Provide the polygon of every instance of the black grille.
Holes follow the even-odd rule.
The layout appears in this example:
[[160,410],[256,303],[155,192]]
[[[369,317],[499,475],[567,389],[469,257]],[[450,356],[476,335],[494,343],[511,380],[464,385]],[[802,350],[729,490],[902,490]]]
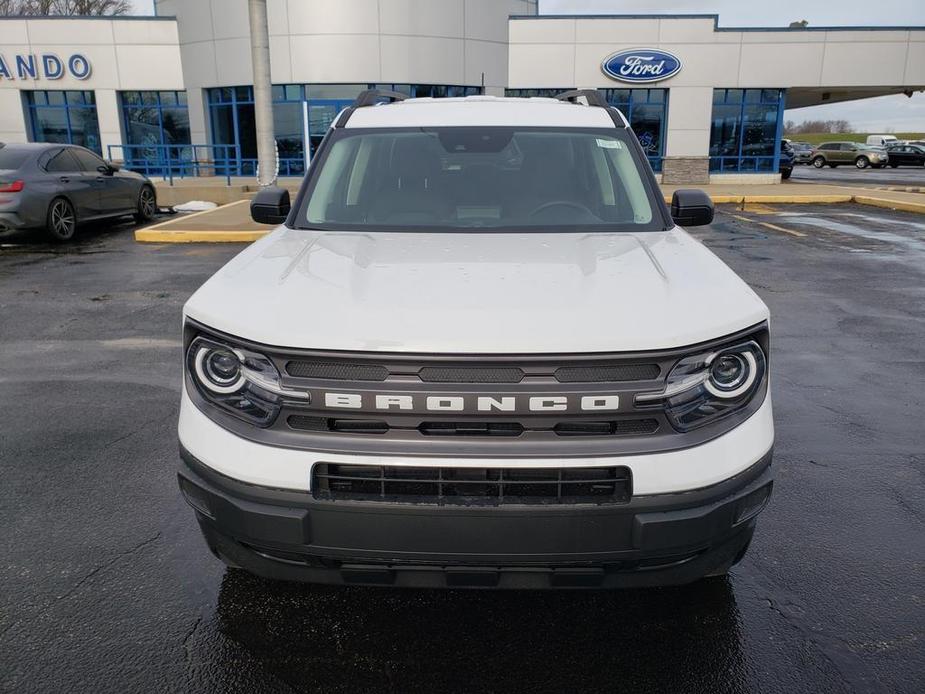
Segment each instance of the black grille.
[[379,420],[332,418],[316,417],[301,415],[290,415],[287,420],[290,428],[309,431],[335,432],[357,434],[384,434],[388,432],[389,428],[386,422]]
[[620,365],[598,365],[559,367],[554,374],[557,381],[565,383],[578,382],[588,383],[597,382],[620,382],[658,379],[660,371],[658,364],[622,364]]
[[293,377],[338,380],[369,381],[385,381],[389,375],[389,371],[387,367],[380,365],[355,364],[338,362],[289,361],[286,365],[286,372]]
[[[392,430],[415,430],[424,436],[455,437],[516,437],[528,432],[540,432],[549,431],[548,427],[529,428],[518,422],[472,421],[459,422],[447,421],[431,421],[394,427],[384,420],[357,418],[337,418],[300,415],[290,415],[286,420],[290,428],[303,431],[332,432],[352,434],[384,434]],[[638,436],[655,434],[659,427],[658,419],[648,418],[644,419],[627,419],[603,421],[568,420],[555,423],[550,430],[558,436]]]
[[520,368],[512,367],[487,368],[477,367],[425,367],[419,370],[419,378],[425,382],[448,383],[518,383],[524,378],[524,373]]
[[433,436],[519,436],[525,430],[522,424],[514,422],[440,422],[424,422],[418,428],[422,434]]
[[627,503],[632,495],[631,472],[625,467],[569,468],[472,468],[351,465],[321,463],[313,467],[313,493],[316,498],[330,500],[361,500],[417,503],[468,504],[554,504],[577,503]]
[[610,435],[619,436],[653,435],[658,429],[658,421],[654,419],[625,419],[627,420],[603,421],[584,421],[580,420],[561,422],[555,425],[554,429],[555,433],[561,436],[587,436],[591,435],[606,436]]

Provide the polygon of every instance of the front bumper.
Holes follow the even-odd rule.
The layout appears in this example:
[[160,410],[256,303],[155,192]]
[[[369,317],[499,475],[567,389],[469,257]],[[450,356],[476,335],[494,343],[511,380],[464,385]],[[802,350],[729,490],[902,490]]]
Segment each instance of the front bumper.
[[326,583],[427,587],[542,588],[605,588],[684,584],[727,567],[746,550],[754,528],[754,518],[767,502],[772,488],[771,451],[743,471],[722,482],[693,491],[636,496],[626,504],[470,506],[359,501],[330,501],[315,499],[311,492],[275,489],[240,482],[218,473],[181,448],[180,488],[194,510],[210,549],[225,562],[268,578]]

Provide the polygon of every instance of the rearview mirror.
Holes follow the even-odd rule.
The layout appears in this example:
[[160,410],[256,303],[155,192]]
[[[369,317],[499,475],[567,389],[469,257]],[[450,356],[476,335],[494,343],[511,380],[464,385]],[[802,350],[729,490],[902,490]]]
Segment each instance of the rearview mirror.
[[714,217],[714,206],[712,200],[704,191],[697,189],[679,189],[673,193],[671,205],[671,216],[677,225],[685,227],[697,226],[710,224]]
[[272,186],[259,191],[251,203],[251,217],[257,223],[278,225],[285,223],[290,211],[290,196],[288,190],[277,186]]
[[97,171],[101,174],[110,176],[120,169],[117,165],[108,164],[106,165],[101,165],[97,167]]

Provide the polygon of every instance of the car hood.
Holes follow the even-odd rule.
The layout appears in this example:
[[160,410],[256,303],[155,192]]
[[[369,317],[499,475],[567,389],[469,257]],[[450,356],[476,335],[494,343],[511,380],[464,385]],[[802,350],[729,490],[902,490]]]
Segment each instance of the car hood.
[[335,350],[455,353],[547,353],[618,352],[686,346],[728,334],[766,320],[768,313],[763,301],[718,258],[684,231],[633,233],[406,233],[325,232],[280,228],[247,248],[212,277],[187,301],[185,315],[220,331],[272,346]]

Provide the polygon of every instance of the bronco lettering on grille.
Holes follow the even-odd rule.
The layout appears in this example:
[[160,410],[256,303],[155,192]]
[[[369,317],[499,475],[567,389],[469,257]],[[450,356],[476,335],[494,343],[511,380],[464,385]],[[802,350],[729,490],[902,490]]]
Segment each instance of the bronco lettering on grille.
[[547,412],[574,410],[593,412],[618,411],[620,402],[619,394],[578,395],[574,394],[515,395],[495,396],[467,395],[371,394],[324,392],[323,402],[326,408],[408,411],[421,410],[436,412],[514,412],[518,411]]

